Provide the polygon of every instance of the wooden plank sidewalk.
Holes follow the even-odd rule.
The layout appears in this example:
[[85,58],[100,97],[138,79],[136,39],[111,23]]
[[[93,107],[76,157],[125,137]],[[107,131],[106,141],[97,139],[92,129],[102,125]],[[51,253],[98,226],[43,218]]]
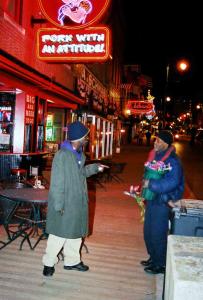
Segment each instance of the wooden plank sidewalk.
[[26,244],[21,252],[18,249],[20,240],[17,240],[2,250],[0,252],[0,300],[18,300],[27,299],[34,300],[38,299],[43,300],[69,299],[86,300],[91,300],[95,299],[100,300],[145,300],[160,299],[163,275],[151,276],[145,273],[139,261],[146,257],[142,234],[142,226],[140,219],[139,211],[133,199],[122,194],[126,184],[122,184],[108,183],[106,192],[100,188],[97,189],[96,199],[93,199],[95,195],[90,193],[91,220],[94,224],[91,234],[86,240],[89,253],[86,252],[84,247],[82,253],[83,261],[90,266],[90,270],[84,273],[73,271],[67,271],[63,269],[63,263],[61,260],[56,266],[56,271],[54,275],[51,279],[47,279],[42,276],[42,270],[43,268],[41,260],[46,246],[46,241],[41,241],[35,250],[31,251]]
[[[140,221],[140,215],[139,210],[133,198],[124,195],[123,191],[127,189],[132,182],[131,177],[135,183],[135,178],[140,176],[142,170],[139,166],[143,161],[143,156],[140,160],[138,155],[138,163],[134,163],[135,158],[134,151],[125,158],[128,163],[126,170],[123,175],[124,183],[111,182],[106,184],[106,190],[98,186],[95,194],[94,190],[90,190],[90,235],[85,242],[88,248],[89,252],[88,254],[83,247],[82,255],[82,259],[91,269],[87,272],[68,271],[63,269],[63,263],[61,260],[56,266],[56,271],[53,277],[49,279],[42,277],[42,256],[45,250],[46,245],[46,241],[41,241],[34,251],[30,251],[25,242],[22,252],[18,250],[20,241],[19,239],[0,251],[0,300],[64,300],[68,299],[75,300],[161,300],[163,281],[163,275],[152,275],[146,274],[139,262],[147,257],[143,239],[143,225]],[[1,240],[3,233],[1,227]],[[124,159],[125,154],[121,159]]]

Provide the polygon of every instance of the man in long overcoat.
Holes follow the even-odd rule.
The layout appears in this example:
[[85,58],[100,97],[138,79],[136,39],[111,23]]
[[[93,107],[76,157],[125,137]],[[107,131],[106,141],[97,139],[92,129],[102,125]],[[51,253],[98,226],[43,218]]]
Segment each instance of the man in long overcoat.
[[48,199],[48,209],[47,216],[46,231],[49,235],[47,245],[46,252],[43,257],[43,263],[44,267],[43,272],[43,276],[52,276],[55,270],[54,267],[58,260],[57,256],[63,247],[64,263],[64,269],[69,270],[86,271],[90,268],[81,261],[80,251],[82,240],[88,233],[88,195],[86,178],[100,171],[103,171],[104,166],[96,163],[87,165],[85,167],[85,156],[82,150],[89,131],[81,122],[77,121],[72,123],[68,127],[68,135],[69,139],[63,143],[61,148],[55,155],[52,166],[50,187]]

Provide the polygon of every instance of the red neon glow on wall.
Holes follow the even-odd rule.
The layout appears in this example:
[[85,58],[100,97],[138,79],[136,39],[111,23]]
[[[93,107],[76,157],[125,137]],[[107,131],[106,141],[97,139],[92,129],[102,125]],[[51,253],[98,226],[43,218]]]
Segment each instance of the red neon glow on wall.
[[110,55],[110,30],[106,27],[90,27],[92,28],[80,29],[54,29],[50,28],[38,30],[37,35],[37,57],[42,60],[58,62],[65,62],[69,61],[74,62],[100,61],[104,61],[108,59]]
[[42,12],[48,21],[58,27],[71,28],[75,27],[79,28],[83,28],[91,25],[99,21],[109,6],[111,0],[55,0],[49,1],[51,0],[38,0]]

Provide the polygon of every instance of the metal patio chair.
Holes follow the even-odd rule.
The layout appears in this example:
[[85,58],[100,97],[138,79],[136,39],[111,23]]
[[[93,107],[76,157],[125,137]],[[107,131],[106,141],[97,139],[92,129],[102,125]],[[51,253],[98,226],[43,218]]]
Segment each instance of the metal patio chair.
[[[30,216],[31,210],[28,208],[19,205],[19,203],[8,198],[0,196],[1,223],[4,228],[7,235],[7,240],[3,241],[0,241],[0,250],[2,249],[20,237],[25,241],[26,240],[27,241],[30,248],[31,250],[32,248],[31,243],[30,241],[28,232],[31,226],[29,222],[28,223],[28,219]],[[20,251],[22,248],[22,241],[20,245]]]

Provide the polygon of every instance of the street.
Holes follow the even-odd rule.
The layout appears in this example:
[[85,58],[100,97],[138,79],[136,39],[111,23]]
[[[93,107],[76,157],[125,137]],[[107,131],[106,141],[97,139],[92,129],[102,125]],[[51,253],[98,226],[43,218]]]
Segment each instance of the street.
[[179,142],[175,142],[174,145],[176,147],[177,153],[181,159],[183,166],[185,174],[186,181],[188,185],[194,194],[196,199],[203,199],[203,165],[202,146],[198,145],[190,146],[189,141],[181,138]]
[[[188,187],[194,194],[196,199],[203,200],[203,165],[202,146],[198,145],[190,146],[189,142],[189,138],[181,137],[179,141],[173,142],[176,149],[176,152],[180,158],[183,166],[185,176],[186,188]],[[153,144],[149,147],[146,146],[146,142],[144,141],[143,145],[124,145],[122,149],[120,154],[114,157],[115,161],[118,158],[119,161],[128,161],[125,171],[125,183],[128,177],[128,183],[134,185],[139,184],[143,173],[143,163],[147,160],[148,153],[153,146]],[[130,154],[134,151],[134,157]]]

